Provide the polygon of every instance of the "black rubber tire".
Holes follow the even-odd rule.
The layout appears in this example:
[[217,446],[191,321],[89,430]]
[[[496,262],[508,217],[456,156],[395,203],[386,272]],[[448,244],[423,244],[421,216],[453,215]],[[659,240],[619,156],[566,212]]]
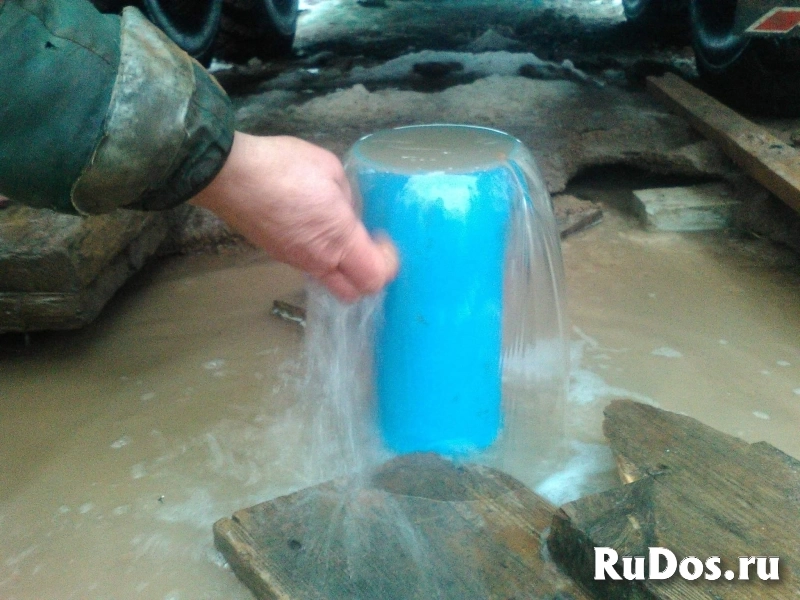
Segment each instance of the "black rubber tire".
[[623,9],[627,20],[636,29],[638,33],[652,38],[651,41],[663,40],[684,43],[688,43],[688,0],[622,0]]
[[296,30],[298,11],[298,0],[224,0],[221,26],[217,41],[217,55],[222,59],[237,62],[242,62],[254,57],[261,59],[268,59],[288,56],[291,52]]
[[789,117],[800,116],[800,40],[795,39],[757,38],[746,38],[733,33],[736,0],[692,0],[690,7],[692,39],[698,70],[707,89],[733,108],[752,113]]
[[125,0],[91,0],[92,4],[102,13],[119,14],[127,3]]
[[214,44],[220,25],[223,0],[141,0],[141,8],[148,18],[163,31],[180,47],[190,55],[206,66],[213,56]]
[[662,18],[664,6],[664,0],[622,0],[623,9],[627,20],[633,23],[648,26],[654,25]]

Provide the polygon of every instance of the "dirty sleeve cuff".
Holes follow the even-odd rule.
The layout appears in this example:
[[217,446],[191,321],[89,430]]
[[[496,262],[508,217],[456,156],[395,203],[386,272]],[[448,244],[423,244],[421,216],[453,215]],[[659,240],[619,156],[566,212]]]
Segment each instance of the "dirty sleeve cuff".
[[233,142],[234,116],[229,99],[215,80],[198,64],[175,45],[134,7],[126,7],[121,16],[120,62],[101,136],[88,163],[71,189],[71,202],[77,212],[84,214],[105,213],[121,207],[148,210],[169,209],[194,196],[212,180],[223,166]]

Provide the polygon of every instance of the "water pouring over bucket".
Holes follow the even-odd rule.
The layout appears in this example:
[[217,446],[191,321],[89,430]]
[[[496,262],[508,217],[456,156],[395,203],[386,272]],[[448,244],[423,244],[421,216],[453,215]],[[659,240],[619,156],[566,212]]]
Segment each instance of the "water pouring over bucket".
[[[568,371],[563,304],[563,273],[558,235],[549,197],[531,155],[516,138],[492,129],[455,125],[427,125],[386,130],[363,138],[354,145],[347,161],[347,171],[360,202],[364,222],[372,232],[385,232],[397,245],[402,265],[397,279],[387,288],[382,322],[377,325],[373,356],[373,380],[379,429],[386,445],[397,453],[431,451],[450,456],[463,456],[509,444],[552,446],[560,442]],[[528,440],[533,430],[536,440]]]

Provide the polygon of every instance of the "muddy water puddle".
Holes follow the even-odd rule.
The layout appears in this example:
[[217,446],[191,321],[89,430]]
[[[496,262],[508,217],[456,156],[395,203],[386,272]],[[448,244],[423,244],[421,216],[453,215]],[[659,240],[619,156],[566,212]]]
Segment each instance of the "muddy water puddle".
[[[788,250],[757,239],[748,239],[722,232],[683,234],[643,230],[638,221],[623,209],[629,208],[631,173],[613,173],[598,185],[590,182],[573,186],[579,195],[618,207],[606,211],[604,224],[562,243],[566,265],[569,312],[582,365],[573,371],[572,402],[580,406],[593,395],[583,396],[582,379],[602,378],[604,385],[637,393],[638,398],[696,418],[716,428],[749,441],[766,440],[790,454],[800,457],[800,438],[796,435],[800,414],[800,278],[797,257]],[[640,175],[639,185],[649,187]]]
[[268,316],[272,298],[302,285],[302,277],[284,267],[256,256],[182,258],[158,267],[128,286],[98,323],[77,334],[32,337],[30,347],[3,357],[2,414],[0,521],[3,543],[0,553],[0,598],[250,598],[249,593],[224,568],[211,543],[210,525],[214,520],[237,509],[301,486],[294,475],[291,424],[280,424],[281,413],[292,402],[300,368],[301,334],[295,326]]
[[[57,598],[249,599],[251,595],[232,575],[212,546],[211,523],[235,510],[305,486],[303,460],[296,443],[305,424],[303,416],[291,412],[302,371],[302,329],[268,315],[273,299],[287,296],[302,286],[302,276],[255,254],[185,258],[163,261],[128,285],[98,322],[80,333],[33,336],[27,348],[18,340],[3,340],[0,399],[0,599]],[[601,225],[567,239],[563,244],[572,335],[572,390],[568,407],[573,456],[568,469],[543,483],[540,490],[558,502],[614,483],[611,461],[601,442],[602,407],[613,397],[627,396],[688,414],[749,441],[766,440],[789,453],[800,457],[800,309],[796,300],[800,277],[783,254],[767,252],[760,242],[736,240],[725,234],[670,234],[644,231],[630,215],[610,207]],[[580,193],[620,206],[621,186],[587,186]]]

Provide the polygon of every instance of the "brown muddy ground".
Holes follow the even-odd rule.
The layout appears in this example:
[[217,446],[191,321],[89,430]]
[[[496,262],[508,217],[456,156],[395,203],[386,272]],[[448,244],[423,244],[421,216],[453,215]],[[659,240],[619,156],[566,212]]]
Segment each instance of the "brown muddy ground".
[[[280,67],[252,65],[227,76],[241,87],[236,99],[241,125],[253,131],[302,135],[342,154],[360,136],[383,127],[426,121],[466,122],[502,128],[521,138],[535,153],[552,192],[563,191],[602,203],[604,222],[563,242],[573,361],[568,414],[572,456],[565,469],[542,483],[539,490],[558,502],[614,484],[613,468],[599,429],[603,407],[612,397],[627,396],[682,412],[748,441],[765,440],[800,458],[800,320],[798,259],[793,252],[741,229],[712,233],[678,234],[646,231],[630,211],[631,189],[721,179],[735,182],[735,171],[723,156],[643,93],[634,74],[655,64],[692,69],[683,45],[630,47],[628,51],[598,50],[600,33],[583,38],[583,30],[616,31],[623,26],[617,3],[564,1],[561,12],[541,13],[553,4],[534,5],[529,15],[518,7],[456,11],[452,2],[387,1],[388,8],[366,8],[351,2],[310,4],[297,36],[304,55]],[[250,599],[212,546],[211,523],[235,510],[305,486],[303,460],[296,443],[307,416],[292,410],[302,370],[302,330],[268,314],[273,300],[301,289],[302,276],[252,250],[174,257],[155,263],[126,286],[96,323],[77,333],[0,337],[0,539],[0,599]],[[408,61],[377,71],[409,49],[453,50],[491,29],[554,64],[521,76],[512,56],[486,66],[486,57],[469,59],[455,81],[423,82]],[[586,81],[560,63],[566,58],[592,78]]]

